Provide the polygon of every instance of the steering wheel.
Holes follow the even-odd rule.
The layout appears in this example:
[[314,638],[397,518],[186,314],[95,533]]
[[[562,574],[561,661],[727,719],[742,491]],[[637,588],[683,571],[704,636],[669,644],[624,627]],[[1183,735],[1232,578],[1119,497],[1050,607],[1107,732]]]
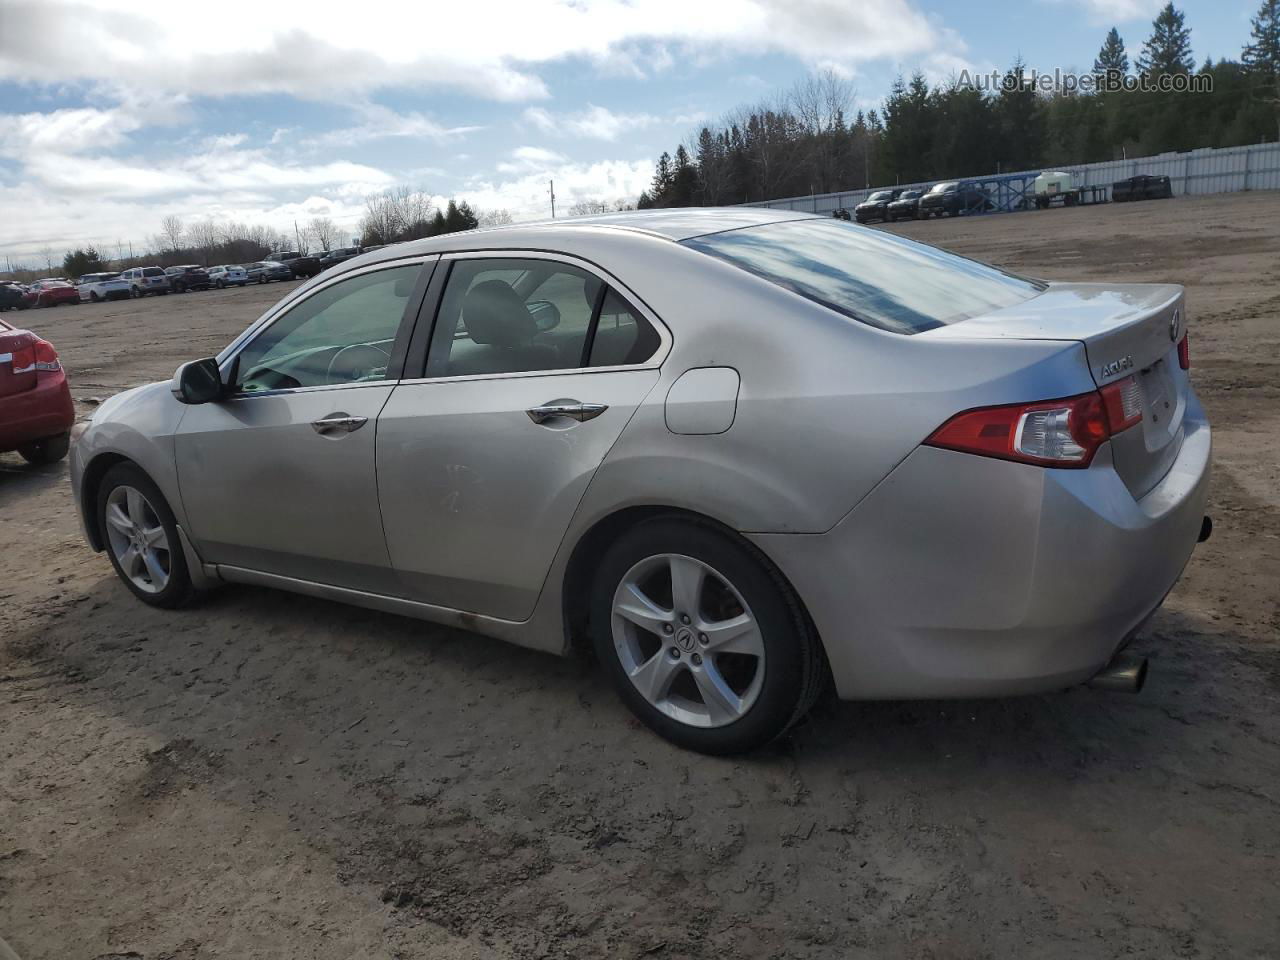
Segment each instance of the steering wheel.
[[354,344],[338,350],[331,359],[326,372],[326,385],[355,382],[367,377],[380,368],[384,371],[390,360],[390,352],[372,344]]

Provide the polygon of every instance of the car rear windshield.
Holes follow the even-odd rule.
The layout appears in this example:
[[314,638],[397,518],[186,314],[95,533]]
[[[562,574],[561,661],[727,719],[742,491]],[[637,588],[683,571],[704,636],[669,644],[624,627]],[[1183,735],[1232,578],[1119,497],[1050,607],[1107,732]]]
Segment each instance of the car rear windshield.
[[712,234],[683,241],[686,246],[718,258],[858,321],[895,333],[914,334],[1003,308],[1035,297],[1044,285],[915,241],[833,219],[823,218],[780,222]]
[[165,275],[165,271],[157,267],[146,268],[142,271],[143,275],[147,277],[161,276]]

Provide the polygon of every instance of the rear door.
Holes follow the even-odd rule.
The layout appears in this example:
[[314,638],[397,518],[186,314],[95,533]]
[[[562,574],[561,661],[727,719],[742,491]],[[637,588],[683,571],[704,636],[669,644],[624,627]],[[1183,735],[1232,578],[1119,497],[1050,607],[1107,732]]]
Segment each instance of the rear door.
[[377,439],[378,482],[390,558],[407,596],[433,604],[515,621],[530,616],[559,544],[593,475],[644,397],[655,386],[670,339],[664,327],[611,278],[569,257],[515,252],[446,258],[417,328],[431,339],[419,376],[398,386],[379,419]]

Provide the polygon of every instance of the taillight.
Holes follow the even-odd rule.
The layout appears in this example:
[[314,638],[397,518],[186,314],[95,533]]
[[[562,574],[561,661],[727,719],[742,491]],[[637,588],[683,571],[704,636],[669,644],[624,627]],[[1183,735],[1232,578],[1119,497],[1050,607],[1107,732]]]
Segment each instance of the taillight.
[[1190,366],[1188,335],[1184,334],[1183,338],[1178,342],[1177,349],[1180,368],[1183,370],[1189,370]]
[[14,375],[38,371],[58,371],[61,367],[58,356],[52,344],[42,339],[36,338],[30,345],[14,352],[13,357],[13,371]]
[[1099,446],[1111,437],[1141,421],[1141,388],[1134,376],[1099,390],[1059,400],[981,408],[964,412],[952,417],[923,442],[927,445],[980,455],[1051,467],[1082,468],[1089,465]]

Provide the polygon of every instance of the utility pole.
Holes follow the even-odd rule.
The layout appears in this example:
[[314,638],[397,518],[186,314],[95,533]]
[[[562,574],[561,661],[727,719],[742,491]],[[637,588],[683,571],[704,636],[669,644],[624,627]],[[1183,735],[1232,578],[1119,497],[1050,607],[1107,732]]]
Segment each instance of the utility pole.
[[551,211],[551,217],[554,219],[556,215],[555,212],[555,203],[554,180],[549,180]]
[[298,252],[301,253],[303,252],[302,245],[296,219],[294,221],[295,233],[295,237],[297,245]]

